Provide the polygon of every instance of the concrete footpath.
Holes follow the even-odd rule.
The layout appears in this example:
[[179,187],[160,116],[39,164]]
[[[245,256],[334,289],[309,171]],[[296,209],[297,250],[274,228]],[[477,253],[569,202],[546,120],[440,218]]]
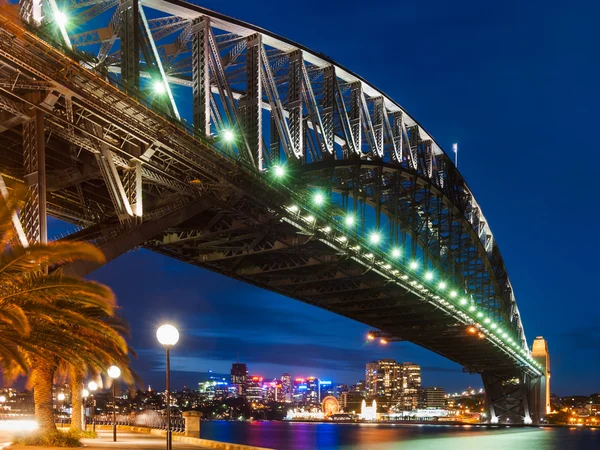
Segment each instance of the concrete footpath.
[[[163,431],[155,430],[135,430],[134,427],[123,427],[119,426],[117,433],[117,442],[113,442],[113,438],[112,429],[109,429],[97,427],[98,438],[94,439],[81,439],[84,448],[88,450],[103,450],[107,449],[120,450],[149,450],[160,449],[164,450],[166,447],[166,438]],[[214,449],[229,450],[271,450],[262,448],[230,443],[214,441],[197,438],[188,437],[178,434],[174,434],[173,439],[172,446],[174,450],[210,450]],[[29,450],[53,450],[57,448],[25,446],[10,446],[11,436],[7,433],[0,433],[0,449]]]
[[[166,438],[152,434],[146,433],[142,433],[118,430],[117,435],[117,442],[113,442],[113,437],[112,430],[97,430],[98,439],[82,439],[82,442],[86,449],[91,450],[109,449],[110,448],[117,450],[144,449],[166,449]],[[177,442],[174,438],[173,443],[173,449],[182,450],[200,450],[209,449],[209,447],[200,446]]]

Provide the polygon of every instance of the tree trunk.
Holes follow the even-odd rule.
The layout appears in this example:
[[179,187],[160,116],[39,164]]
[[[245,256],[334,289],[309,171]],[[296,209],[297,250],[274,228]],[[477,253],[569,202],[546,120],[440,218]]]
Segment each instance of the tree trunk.
[[83,374],[75,368],[70,368],[71,388],[71,398],[72,412],[70,429],[80,431],[82,430],[82,409],[83,405],[82,398],[82,394]]
[[53,406],[53,380],[55,371],[57,366],[54,362],[35,357],[31,378],[34,391],[35,417],[41,431],[56,431]]

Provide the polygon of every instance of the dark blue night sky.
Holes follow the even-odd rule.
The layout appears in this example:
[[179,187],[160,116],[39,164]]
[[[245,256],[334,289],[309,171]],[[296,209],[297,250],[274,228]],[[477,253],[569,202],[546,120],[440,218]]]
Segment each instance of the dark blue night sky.
[[[279,0],[229,1],[208,0],[195,3],[265,28],[325,54],[376,85],[406,108],[447,151],[455,141],[459,143],[459,166],[484,211],[502,251],[513,285],[530,344],[537,334],[548,339],[552,366],[552,391],[560,395],[600,392],[600,312],[597,280],[599,204],[597,197],[597,137],[591,132],[598,129],[600,94],[599,28],[600,6],[597,2],[521,1],[484,2],[476,0],[371,1],[311,0],[283,2]],[[424,385],[440,385],[453,392],[481,384],[479,377],[463,374],[460,366],[411,344],[401,343],[381,347],[364,343],[368,327],[308,305],[142,250],[128,253],[94,273],[92,277],[110,285],[118,295],[123,312],[133,327],[133,345],[140,355],[135,364],[146,384],[163,388],[163,355],[154,335],[157,325],[169,319],[181,329],[181,343],[173,350],[174,387],[195,386],[200,371],[228,372],[233,361],[247,362],[250,372],[273,378],[289,371],[294,376],[315,376],[351,384],[364,377],[365,362],[385,357],[422,364]],[[63,227],[52,221],[53,233]]]

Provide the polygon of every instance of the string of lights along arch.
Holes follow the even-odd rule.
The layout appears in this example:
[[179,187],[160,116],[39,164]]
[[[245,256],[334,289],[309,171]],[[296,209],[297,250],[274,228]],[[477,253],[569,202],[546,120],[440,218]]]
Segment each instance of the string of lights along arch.
[[[26,182],[32,196],[22,214],[23,236],[32,241],[45,238],[45,212],[80,226],[79,230],[63,239],[88,240],[100,245],[110,261],[137,245],[303,301],[373,326],[382,341],[408,340],[451,359],[483,377],[490,422],[538,422],[543,415],[542,387],[549,377],[548,357],[531,353],[513,291],[499,248],[477,201],[456,166],[426,130],[395,101],[361,77],[322,54],[255,26],[180,0],[26,0],[3,7],[2,16],[0,107],[8,116],[0,134],[12,140],[0,160],[0,189]],[[94,268],[74,263],[63,270],[82,276]]]

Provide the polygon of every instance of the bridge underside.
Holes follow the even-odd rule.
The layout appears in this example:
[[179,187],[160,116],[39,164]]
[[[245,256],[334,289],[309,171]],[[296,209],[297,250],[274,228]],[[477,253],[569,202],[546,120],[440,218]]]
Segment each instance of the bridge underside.
[[[539,419],[529,411],[535,396],[536,374],[467,321],[448,313],[448,307],[434,303],[413,286],[382,275],[382,270],[329,238],[316,226],[290,219],[282,206],[290,204],[291,191],[302,186],[320,186],[343,195],[348,180],[340,180],[348,168],[325,167],[322,171],[297,167],[296,185],[285,189],[215,152],[211,137],[198,138],[86,70],[15,24],[3,23],[0,29],[0,161],[1,184],[10,190],[21,184],[29,189],[29,198],[20,216],[28,241],[42,241],[46,238],[45,213],[82,227],[67,238],[97,243],[110,260],[139,246],[224,275],[311,304],[371,326],[395,338],[412,342],[459,363],[466,371],[484,376],[490,420],[518,422]],[[400,174],[379,161],[363,166],[354,160],[353,176],[377,192],[383,184],[370,184],[374,163],[389,173]],[[463,261],[467,285],[485,272],[489,286],[494,282],[490,265],[478,271],[469,267],[469,261]],[[488,305],[491,318],[513,322],[511,306],[497,307],[496,299]],[[96,268],[83,263],[63,268],[66,272],[85,275]],[[416,232],[416,206],[407,200],[404,206],[414,213],[405,223]],[[435,192],[433,187],[420,182],[419,189]],[[365,195],[361,202],[383,206]],[[448,256],[439,244],[437,257]],[[397,176],[417,178],[417,171]],[[415,197],[415,191],[406,190],[406,199]],[[403,203],[400,194],[393,201]]]

